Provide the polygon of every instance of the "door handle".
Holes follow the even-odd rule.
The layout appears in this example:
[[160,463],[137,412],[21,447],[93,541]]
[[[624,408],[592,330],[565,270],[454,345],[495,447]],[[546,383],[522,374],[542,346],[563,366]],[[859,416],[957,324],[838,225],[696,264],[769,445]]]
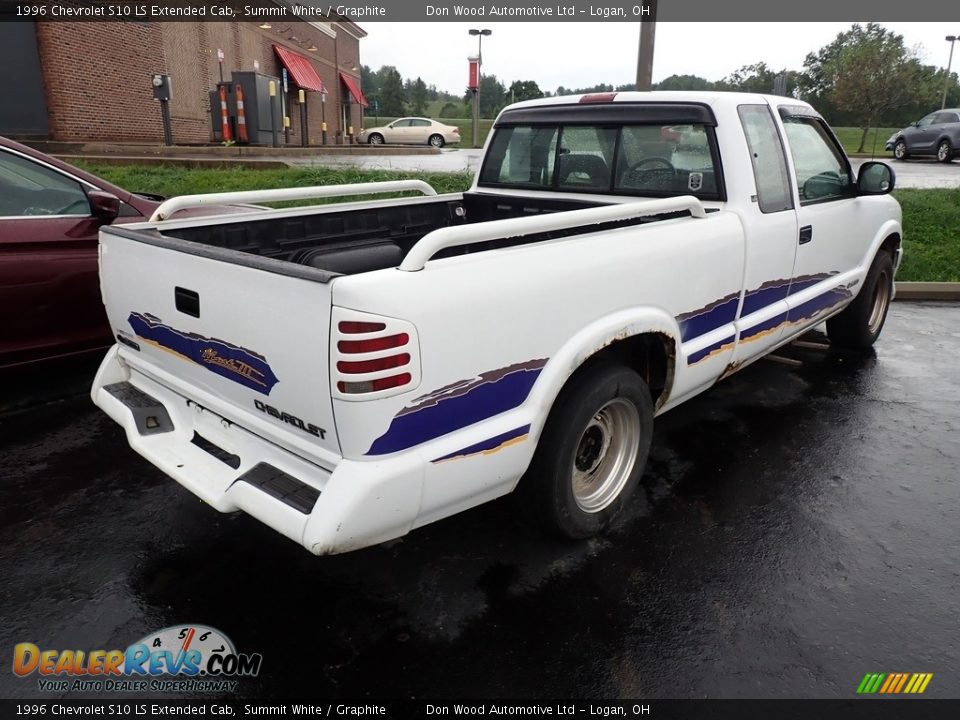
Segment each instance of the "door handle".
[[811,225],[800,227],[799,236],[799,244],[801,245],[806,244],[812,241],[813,230]]

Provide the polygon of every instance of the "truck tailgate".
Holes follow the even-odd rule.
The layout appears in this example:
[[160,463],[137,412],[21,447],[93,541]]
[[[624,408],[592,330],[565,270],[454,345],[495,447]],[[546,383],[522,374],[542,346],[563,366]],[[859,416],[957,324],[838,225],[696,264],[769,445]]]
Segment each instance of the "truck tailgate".
[[109,322],[131,369],[166,385],[190,402],[203,395],[206,409],[330,470],[338,460],[340,451],[333,420],[328,362],[331,284],[186,252],[166,244],[135,240],[132,233],[103,228],[100,241],[101,285]]

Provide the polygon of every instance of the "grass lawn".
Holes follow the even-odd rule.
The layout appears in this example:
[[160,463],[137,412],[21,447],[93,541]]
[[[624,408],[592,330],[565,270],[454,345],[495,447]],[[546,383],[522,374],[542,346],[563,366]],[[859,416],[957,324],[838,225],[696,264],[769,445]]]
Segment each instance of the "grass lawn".
[[[76,162],[77,165],[127,190],[154,193],[169,197],[180,195],[260,189],[357,183],[409,179],[420,179],[426,181],[439,193],[462,192],[472,184],[472,173],[418,173],[395,171],[367,171],[351,168],[299,168],[263,169],[232,167],[195,169],[170,165],[150,166],[128,166],[98,165],[94,162]],[[317,204],[323,200],[306,200],[270,204],[278,206],[291,206]],[[325,202],[342,202],[348,198],[333,198]]]
[[[892,134],[903,128],[873,128],[868,133],[864,145],[863,153],[888,158],[892,157],[892,151],[886,151],[884,147],[887,140]],[[834,127],[833,129],[845,150],[849,154],[857,152],[862,134],[862,129],[854,127]]]
[[938,189],[934,190],[904,189],[895,191],[894,195],[901,204],[903,211],[904,243],[904,258],[896,279],[904,281],[939,281],[960,282],[960,189]]
[[[85,162],[80,164],[86,169],[128,190],[157,193],[167,196],[224,191],[379,181],[412,178],[425,180],[441,193],[466,191],[472,181],[471,173],[413,173],[394,171],[365,171],[349,168],[309,168],[263,169],[239,168],[193,169],[170,166],[111,166]],[[897,279],[907,281],[960,281],[960,189],[915,190],[906,188],[893,193],[903,207],[905,257]],[[312,204],[314,201],[298,201],[282,205]]]

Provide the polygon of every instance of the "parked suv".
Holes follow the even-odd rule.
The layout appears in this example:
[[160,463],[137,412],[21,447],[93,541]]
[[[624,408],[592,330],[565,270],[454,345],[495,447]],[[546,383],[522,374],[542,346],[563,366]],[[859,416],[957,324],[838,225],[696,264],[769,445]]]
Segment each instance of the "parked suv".
[[936,111],[892,135],[886,143],[886,150],[892,150],[896,159],[904,160],[911,156],[935,156],[939,162],[948,163],[960,153],[960,109],[954,108]]

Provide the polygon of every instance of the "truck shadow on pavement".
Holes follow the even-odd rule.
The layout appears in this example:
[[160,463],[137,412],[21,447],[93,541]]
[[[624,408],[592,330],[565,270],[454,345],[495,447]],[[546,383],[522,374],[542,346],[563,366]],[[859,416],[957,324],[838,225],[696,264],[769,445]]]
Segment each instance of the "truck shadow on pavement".
[[[640,489],[607,535],[584,542],[557,541],[528,526],[509,497],[415,531],[401,540],[340,556],[317,558],[246,516],[220,516],[172,484],[168,485],[170,533],[151,546],[131,579],[131,591],[167,623],[206,622],[228,633],[241,648],[264,654],[264,674],[241,684],[241,695],[278,695],[310,691],[310,695],[474,697],[491,694],[508,697],[561,696],[683,696],[664,671],[645,672],[647,664],[690,661],[699,654],[710,657],[709,635],[743,633],[744,613],[784,555],[806,545],[816,555],[830,538],[814,532],[795,498],[820,494],[822,486],[840,482],[830,469],[837,453],[838,429],[855,418],[861,386],[870,384],[876,359],[793,351],[805,364],[798,369],[763,361],[658,419],[651,457]],[[310,662],[302,662],[295,648],[310,647]],[[592,669],[572,679],[571,667]]]

